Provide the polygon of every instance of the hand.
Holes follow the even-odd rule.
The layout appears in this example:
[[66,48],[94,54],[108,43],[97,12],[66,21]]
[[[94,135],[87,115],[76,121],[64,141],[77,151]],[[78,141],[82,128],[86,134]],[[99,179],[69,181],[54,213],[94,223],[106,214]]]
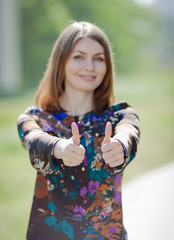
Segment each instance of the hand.
[[106,163],[109,164],[110,167],[116,167],[124,163],[124,152],[123,148],[121,144],[118,140],[111,138],[112,132],[112,127],[110,122],[107,122],[105,130],[105,136],[103,140],[101,149],[103,153],[103,158]]
[[59,159],[62,159],[64,163],[64,165],[74,167],[72,166],[77,166],[81,164],[84,158],[85,152],[85,148],[81,145],[80,144],[79,130],[78,127],[75,122],[72,122],[71,126],[72,132],[72,137],[69,139],[60,139],[56,144],[54,150],[54,156]]

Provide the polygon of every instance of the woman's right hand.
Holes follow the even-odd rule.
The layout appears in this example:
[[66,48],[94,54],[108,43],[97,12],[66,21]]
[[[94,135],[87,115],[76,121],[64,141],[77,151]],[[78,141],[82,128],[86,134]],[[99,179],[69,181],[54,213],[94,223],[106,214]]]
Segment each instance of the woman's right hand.
[[56,144],[54,148],[54,156],[58,159],[62,159],[64,163],[64,165],[74,167],[72,166],[77,166],[81,164],[85,156],[85,148],[81,145],[80,144],[79,132],[78,127],[75,122],[72,122],[71,126],[72,132],[72,137],[69,139],[60,139]]

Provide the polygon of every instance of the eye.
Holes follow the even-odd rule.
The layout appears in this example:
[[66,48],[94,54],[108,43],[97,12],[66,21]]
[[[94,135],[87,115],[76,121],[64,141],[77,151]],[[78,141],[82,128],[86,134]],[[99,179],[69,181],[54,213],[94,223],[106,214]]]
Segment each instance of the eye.
[[94,59],[99,62],[103,62],[104,60],[105,59],[101,57],[98,57]]
[[74,59],[81,60],[83,60],[83,57],[79,55],[75,56],[74,55]]

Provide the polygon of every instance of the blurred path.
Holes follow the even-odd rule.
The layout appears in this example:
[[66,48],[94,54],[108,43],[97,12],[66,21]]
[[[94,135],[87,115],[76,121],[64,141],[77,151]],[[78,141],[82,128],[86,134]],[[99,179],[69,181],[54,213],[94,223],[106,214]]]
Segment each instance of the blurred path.
[[160,168],[149,173],[139,178],[124,186],[122,191],[123,203],[124,224],[128,234],[128,240],[163,240],[165,239],[170,240],[174,240],[174,161],[164,167]]

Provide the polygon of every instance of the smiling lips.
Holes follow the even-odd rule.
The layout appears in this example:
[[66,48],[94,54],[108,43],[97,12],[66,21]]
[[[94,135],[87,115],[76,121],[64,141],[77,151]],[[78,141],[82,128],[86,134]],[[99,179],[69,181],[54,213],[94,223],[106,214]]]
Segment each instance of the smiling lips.
[[81,78],[87,81],[91,81],[95,80],[96,76],[92,75],[79,75]]

